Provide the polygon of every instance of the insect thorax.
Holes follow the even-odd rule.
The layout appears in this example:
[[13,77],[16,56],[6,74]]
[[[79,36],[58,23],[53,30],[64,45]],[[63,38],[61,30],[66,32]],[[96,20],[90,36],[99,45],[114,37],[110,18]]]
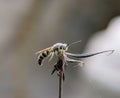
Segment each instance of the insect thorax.
[[53,45],[53,50],[56,55],[57,55],[64,52],[68,50],[67,44],[59,43],[57,43]]

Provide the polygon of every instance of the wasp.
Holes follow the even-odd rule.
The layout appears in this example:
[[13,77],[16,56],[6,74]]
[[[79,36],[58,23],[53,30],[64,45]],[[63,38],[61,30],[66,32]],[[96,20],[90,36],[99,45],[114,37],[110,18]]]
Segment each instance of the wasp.
[[[80,42],[81,41],[77,41],[77,42],[72,43],[68,45],[69,44],[63,43],[57,43],[52,46],[37,52],[34,54],[38,55],[38,64],[41,65],[42,65],[42,62],[45,58],[50,57],[49,62],[53,57],[55,54],[57,56],[61,54],[66,54],[66,51],[69,49],[67,48],[73,44]],[[69,55],[69,54],[68,53],[68,55]]]
[[[57,43],[52,46],[37,52],[34,54],[38,55],[38,64],[41,65],[42,65],[42,62],[45,58],[50,57],[49,62],[53,57],[54,55],[59,56],[57,55],[64,54],[65,57],[68,62],[77,62],[77,60],[71,59],[66,56],[69,56],[77,58],[84,58],[93,56],[99,54],[107,52],[111,52],[111,53],[115,50],[109,50],[93,53],[89,53],[79,54],[75,54],[67,52],[67,51],[69,47],[70,46],[76,43],[81,42],[81,39],[80,41],[74,42],[70,44],[62,43]],[[80,62],[79,60],[78,62]]]
[[[111,53],[115,50],[108,50],[94,53],[90,53],[76,54],[67,52],[70,46],[77,43],[81,42],[81,40],[79,41],[77,41],[70,44],[62,43],[57,43],[52,46],[37,52],[36,53],[38,56],[38,64],[40,65],[44,64],[41,62],[43,62],[45,58],[50,57],[49,62],[53,57],[55,54],[58,58],[61,54],[63,56],[63,60],[58,60],[58,65],[57,63],[54,67],[54,71],[53,69],[52,75],[55,71],[57,71],[59,76],[59,72],[62,70],[63,72],[63,67],[62,69],[60,65],[59,64],[59,63],[63,64],[64,62],[64,65],[67,65],[67,63],[76,63],[80,64],[78,63],[83,64],[85,63],[81,61],[80,62],[79,58],[84,58],[94,56],[102,53],[109,52]],[[71,57],[73,58],[70,58]],[[74,58],[76,59],[73,59]]]

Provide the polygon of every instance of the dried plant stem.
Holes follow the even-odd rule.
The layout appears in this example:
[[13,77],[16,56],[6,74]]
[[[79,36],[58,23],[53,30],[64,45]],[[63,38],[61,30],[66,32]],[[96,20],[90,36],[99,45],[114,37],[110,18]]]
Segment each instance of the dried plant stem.
[[60,72],[59,79],[59,98],[62,98],[63,84],[62,73],[63,72]]
[[51,74],[53,74],[56,70],[59,78],[59,94],[58,98],[62,98],[63,86],[63,82],[65,78],[64,73],[64,67],[65,63],[63,55],[61,55],[63,54],[59,55],[57,63],[54,65],[54,68]]

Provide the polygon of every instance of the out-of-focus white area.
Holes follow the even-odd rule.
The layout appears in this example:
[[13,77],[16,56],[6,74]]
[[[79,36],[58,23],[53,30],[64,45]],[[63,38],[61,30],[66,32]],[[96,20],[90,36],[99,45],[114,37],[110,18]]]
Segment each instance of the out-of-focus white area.
[[[95,92],[101,93],[97,98],[100,96],[101,96],[100,98],[116,98],[120,98],[120,17],[116,17],[118,18],[111,19],[113,20],[111,21],[106,29],[106,30],[101,31],[94,35],[89,41],[86,47],[84,52],[96,52],[104,50],[115,50],[113,54],[109,55],[108,55],[109,53],[102,54],[89,58],[84,59],[85,65],[86,65],[84,69],[85,69],[85,73],[87,78],[88,83],[90,83],[92,90],[97,91]],[[91,98],[93,98],[92,96]]]

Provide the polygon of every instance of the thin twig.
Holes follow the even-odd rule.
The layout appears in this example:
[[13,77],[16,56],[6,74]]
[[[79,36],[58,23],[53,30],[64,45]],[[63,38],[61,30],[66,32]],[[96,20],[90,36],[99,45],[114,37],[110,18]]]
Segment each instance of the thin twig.
[[62,98],[63,88],[63,82],[65,78],[64,73],[64,67],[65,63],[63,55],[61,55],[63,54],[59,55],[57,63],[54,65],[54,68],[51,74],[55,74],[54,73],[56,70],[59,78],[59,94],[58,98]]
[[59,79],[59,98],[62,98],[62,93],[63,87],[62,89],[63,85],[62,87],[63,81],[62,76],[62,72],[60,72]]

